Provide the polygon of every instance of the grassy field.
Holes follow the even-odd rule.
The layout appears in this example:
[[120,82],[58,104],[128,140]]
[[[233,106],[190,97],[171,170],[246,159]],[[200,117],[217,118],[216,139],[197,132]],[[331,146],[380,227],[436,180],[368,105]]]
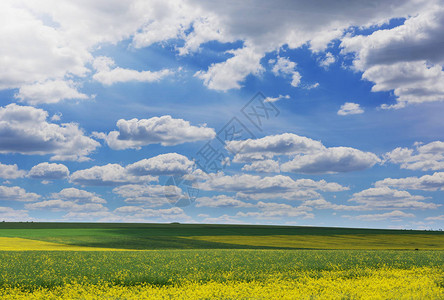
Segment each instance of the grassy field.
[[200,225],[164,224],[94,224],[0,223],[0,282],[0,299],[315,299],[444,299],[444,266],[443,233],[438,232],[269,226]]
[[[137,250],[160,249],[369,249],[444,250],[444,232],[432,231],[390,230],[310,227],[278,226],[234,225],[159,224],[67,223],[0,223],[0,237],[13,237],[81,247],[108,248]],[[0,250],[13,250],[1,248],[0,243]]]

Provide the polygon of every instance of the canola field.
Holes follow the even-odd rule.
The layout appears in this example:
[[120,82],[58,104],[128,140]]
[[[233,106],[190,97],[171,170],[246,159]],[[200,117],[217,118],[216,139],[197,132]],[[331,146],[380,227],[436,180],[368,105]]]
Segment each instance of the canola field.
[[[58,228],[50,224],[0,224],[0,299],[444,299],[444,267],[443,234],[438,232],[392,231],[276,227],[216,226],[158,225],[119,225],[57,224]],[[372,250],[363,249],[371,244],[379,245]],[[328,244],[333,250],[325,250]],[[349,245],[360,245],[357,249]],[[338,249],[342,243],[344,249]]]

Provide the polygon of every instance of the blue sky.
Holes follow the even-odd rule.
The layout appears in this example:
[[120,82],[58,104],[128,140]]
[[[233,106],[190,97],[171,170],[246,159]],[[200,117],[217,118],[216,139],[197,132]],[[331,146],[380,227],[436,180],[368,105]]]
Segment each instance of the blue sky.
[[[354,1],[337,4],[314,1],[288,1],[220,4],[210,1],[93,1],[77,2],[44,0],[36,1],[3,1],[0,5],[0,173],[0,221],[27,221],[175,222],[277,224],[390,228],[438,229],[443,227],[444,155],[443,108],[444,91],[443,52],[444,7],[437,1],[376,1],[371,5]],[[213,155],[205,165],[203,153]]]

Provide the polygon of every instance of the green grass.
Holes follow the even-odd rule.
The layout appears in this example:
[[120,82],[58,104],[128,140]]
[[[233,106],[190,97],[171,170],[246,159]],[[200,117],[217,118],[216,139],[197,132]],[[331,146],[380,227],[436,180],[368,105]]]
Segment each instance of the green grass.
[[[370,242],[362,242],[362,247],[358,247],[361,242],[356,239],[347,237],[371,237],[376,241],[384,241],[375,248],[386,249],[402,249],[403,245],[407,245],[404,249],[442,249],[444,245],[444,233],[435,231],[391,230],[316,227],[239,225],[172,224],[142,224],[108,223],[5,223],[0,223],[0,237],[17,237],[79,246],[141,250],[148,249],[284,249],[297,248],[326,249],[325,245],[315,243],[308,246],[299,247],[293,243],[275,243],[239,244],[238,242],[221,239],[206,240],[186,237],[213,236],[238,236],[237,241],[243,237],[257,237],[282,235],[283,236],[296,236],[309,239],[323,241],[327,236],[329,241],[337,237],[337,244],[334,248],[356,248],[369,249],[374,248]],[[397,238],[393,239],[394,234]]]
[[14,286],[18,286],[24,289],[32,289],[36,287],[53,287],[67,282],[92,283],[108,282],[114,285],[134,285],[144,283],[159,285],[166,285],[188,281],[206,282],[211,281],[222,282],[236,280],[244,281],[261,280],[272,277],[286,279],[295,279],[304,271],[309,271],[314,277],[321,276],[321,271],[340,270],[346,272],[345,276],[363,276],[362,272],[371,268],[375,269],[382,268],[409,269],[413,267],[431,267],[444,268],[444,251],[406,251],[324,250],[154,250],[152,251],[105,252],[50,251],[14,252],[5,251],[0,252],[0,288]]

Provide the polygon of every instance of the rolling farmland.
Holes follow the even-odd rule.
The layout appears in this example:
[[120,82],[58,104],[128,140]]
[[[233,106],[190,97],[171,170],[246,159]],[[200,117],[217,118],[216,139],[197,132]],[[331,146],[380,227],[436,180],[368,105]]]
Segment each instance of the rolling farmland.
[[104,224],[68,223],[1,223],[0,227],[1,299],[30,299],[86,298],[137,299],[144,298],[163,299],[209,299],[226,298],[267,299],[324,298],[341,299],[410,298],[435,299],[444,297],[444,236],[441,232],[271,226],[204,225],[170,224]]

